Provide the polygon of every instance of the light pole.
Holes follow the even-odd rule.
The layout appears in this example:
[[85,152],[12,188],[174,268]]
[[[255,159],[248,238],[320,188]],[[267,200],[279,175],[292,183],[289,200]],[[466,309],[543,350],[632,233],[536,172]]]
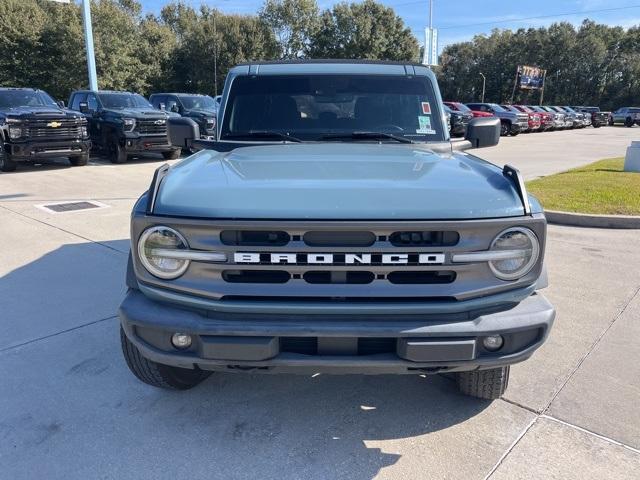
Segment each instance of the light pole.
[[483,80],[482,88],[481,103],[484,103],[485,93],[486,78],[484,74],[481,72],[479,73]]
[[[85,42],[88,71],[89,86],[92,91],[97,91],[98,89],[96,69],[94,48],[92,28],[90,6],[90,0],[82,0],[82,6],[83,22]],[[72,0],[49,0],[58,3],[64,3],[69,4]]]

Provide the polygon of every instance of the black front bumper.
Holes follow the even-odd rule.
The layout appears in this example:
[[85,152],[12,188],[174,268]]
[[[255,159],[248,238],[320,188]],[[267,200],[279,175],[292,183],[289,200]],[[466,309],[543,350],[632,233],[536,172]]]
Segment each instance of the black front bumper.
[[132,134],[127,133],[125,136],[119,139],[121,145],[128,154],[157,153],[170,152],[168,151],[180,150],[180,148],[170,144],[167,135],[148,136],[144,135]]
[[[534,294],[510,309],[469,319],[455,321],[445,316],[438,320],[415,315],[384,316],[352,315],[344,316],[326,315],[286,316],[255,314],[228,314],[184,309],[151,300],[139,291],[131,289],[119,310],[121,324],[127,336],[146,358],[164,364],[187,368],[197,367],[208,370],[277,372],[378,373],[431,373],[492,368],[526,360],[545,341],[555,316],[555,310],[541,294]],[[489,352],[482,345],[483,336],[500,334],[504,339],[504,345],[499,352]],[[178,332],[192,335],[192,346],[186,350],[178,350],[171,345],[171,335]]]
[[89,153],[91,148],[91,142],[89,139],[83,140],[68,140],[30,141],[15,143],[9,143],[7,151],[12,161],[32,161],[49,158],[78,156]]

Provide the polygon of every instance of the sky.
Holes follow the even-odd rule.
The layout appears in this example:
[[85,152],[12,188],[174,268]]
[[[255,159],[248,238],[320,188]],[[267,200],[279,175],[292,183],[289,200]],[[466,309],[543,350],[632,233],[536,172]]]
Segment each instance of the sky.
[[[558,21],[568,21],[578,26],[585,17],[609,25],[628,27],[640,24],[640,0],[544,0],[507,2],[503,0],[433,0],[434,8],[434,27],[439,28],[439,50],[448,44],[470,39],[477,34],[489,33],[493,28],[512,29],[545,26]],[[379,2],[393,8],[422,43],[424,38],[424,28],[428,22],[428,0],[376,0]],[[255,13],[263,3],[263,0],[181,0],[196,7],[202,4],[217,8],[225,12],[246,14]],[[156,13],[171,0],[140,0],[146,12]],[[337,1],[331,0],[316,0],[321,9],[330,8]]]

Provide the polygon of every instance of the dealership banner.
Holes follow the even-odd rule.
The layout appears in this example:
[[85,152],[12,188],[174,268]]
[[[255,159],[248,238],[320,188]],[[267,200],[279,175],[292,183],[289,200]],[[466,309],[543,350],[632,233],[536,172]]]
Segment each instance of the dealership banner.
[[517,75],[518,75],[518,79],[517,83],[521,89],[542,89],[544,86],[544,81],[546,72],[547,71],[536,67],[526,66],[518,66]]

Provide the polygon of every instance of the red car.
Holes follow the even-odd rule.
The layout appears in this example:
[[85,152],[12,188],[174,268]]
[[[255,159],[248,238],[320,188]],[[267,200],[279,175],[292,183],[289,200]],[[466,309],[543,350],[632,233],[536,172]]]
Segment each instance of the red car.
[[445,101],[444,104],[448,106],[451,110],[458,111],[464,113],[471,113],[475,117],[492,117],[493,115],[487,112],[477,111],[472,110],[463,103],[457,102]]
[[[518,105],[514,105],[515,108],[522,112],[539,116],[539,130],[542,131],[552,130],[554,127],[554,123],[553,114],[546,112],[542,112],[534,110],[527,106]],[[531,119],[530,122],[531,125]]]
[[505,109],[511,111],[515,113],[526,113],[528,116],[528,127],[527,132],[531,132],[542,131],[542,127],[540,114],[536,112],[531,112],[525,111],[515,106],[506,104],[501,106]]

